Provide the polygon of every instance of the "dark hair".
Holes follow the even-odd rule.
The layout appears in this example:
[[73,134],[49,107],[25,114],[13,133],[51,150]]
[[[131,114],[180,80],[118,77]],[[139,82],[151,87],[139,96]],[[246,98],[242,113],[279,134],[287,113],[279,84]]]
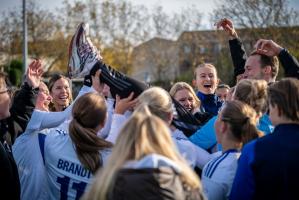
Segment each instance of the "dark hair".
[[62,78],[62,79],[66,79],[69,83],[70,81],[70,79],[63,75],[59,74],[53,74],[49,80],[48,85],[49,91],[51,91],[56,81]]
[[243,143],[243,145],[254,139],[258,137],[263,134],[261,132],[257,130],[256,125],[257,121],[256,114],[255,110],[247,104],[237,100],[232,100],[234,101],[227,101],[221,113],[222,113],[221,120],[228,123],[230,125],[230,129],[234,138]]
[[103,125],[105,121],[107,113],[107,109],[104,98],[98,94],[94,93],[87,93],[78,99],[74,104],[72,112],[73,118],[69,126],[70,137],[75,147],[76,153],[81,163],[88,169],[92,172],[95,173],[98,168],[102,165],[102,160],[99,151],[108,148],[112,147],[111,143],[97,136],[97,127],[101,124]]
[[291,120],[295,121],[299,121],[299,80],[294,78],[285,78],[280,81],[276,82],[269,86],[268,90],[269,96],[269,102],[272,106],[276,105],[280,111],[281,111],[282,115]]
[[[64,79],[68,81],[70,87],[70,79],[67,77],[61,74],[53,74],[49,80],[47,85],[50,93],[52,92],[52,89],[56,81],[60,79]],[[52,111],[56,111],[55,107],[54,106],[53,102],[50,102],[49,106],[49,110]],[[69,102],[71,103],[73,99],[72,96],[72,92],[70,92],[69,97]]]
[[218,89],[224,88],[229,90],[230,89],[229,85],[225,84],[220,84],[217,86],[217,90]]
[[278,76],[279,66],[279,61],[277,57],[278,56],[269,56],[262,54],[258,53],[255,51],[253,51],[250,55],[250,56],[254,56],[256,55],[260,56],[260,60],[261,68],[265,68],[267,66],[271,66],[272,72],[272,78],[276,78],[277,74]]

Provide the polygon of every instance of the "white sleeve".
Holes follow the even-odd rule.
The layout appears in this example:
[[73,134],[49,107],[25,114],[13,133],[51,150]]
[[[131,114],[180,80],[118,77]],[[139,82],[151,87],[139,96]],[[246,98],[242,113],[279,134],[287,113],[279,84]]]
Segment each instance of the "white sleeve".
[[226,192],[227,191],[227,187],[225,183],[221,183],[214,181],[210,179],[207,179],[209,180],[203,178],[202,181],[204,194],[205,194],[208,200],[221,200],[228,199]]
[[107,110],[107,119],[103,128],[99,131],[97,135],[100,137],[105,139],[108,135],[110,131],[112,122],[112,118],[114,110],[113,106],[115,101],[113,98],[109,98],[106,100]]
[[203,169],[204,165],[210,161],[213,157],[211,154],[202,148],[190,142],[192,144],[194,151],[194,153],[196,157],[196,166],[200,168],[201,169]]
[[59,126],[62,123],[66,120],[70,119],[71,117],[72,108],[75,101],[81,96],[87,93],[96,91],[92,87],[83,86],[80,90],[79,94],[78,95],[69,107],[67,107],[64,111],[60,112],[47,112],[35,110],[34,111],[28,124],[26,128],[27,129],[31,131],[29,132],[36,130],[41,130],[47,128],[51,128]]
[[112,122],[110,132],[107,138],[105,139],[108,141],[114,144],[115,144],[117,138],[119,134],[120,130],[123,126],[127,120],[127,117],[123,115],[119,114],[115,114],[115,112],[112,117]]

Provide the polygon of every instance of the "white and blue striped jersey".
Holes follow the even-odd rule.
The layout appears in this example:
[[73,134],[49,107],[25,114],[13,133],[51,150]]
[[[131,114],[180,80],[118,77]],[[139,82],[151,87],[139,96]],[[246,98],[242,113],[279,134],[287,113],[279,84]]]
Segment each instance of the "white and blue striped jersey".
[[48,190],[48,186],[46,177],[46,173],[41,154],[39,150],[39,145],[38,141],[37,132],[28,134],[30,133],[26,132],[21,135],[21,136],[17,138],[12,148],[13,150],[13,155],[17,165],[18,169],[19,176],[21,189],[21,200],[27,200],[36,199],[43,200],[48,199],[47,194]]
[[[91,182],[92,174],[89,170],[84,167],[79,160],[76,154],[75,149],[68,132],[68,128],[66,128],[61,126],[55,129],[51,129],[49,134],[45,135],[43,134],[39,134],[38,137],[40,148],[41,153],[45,167],[46,171],[49,189],[49,199],[79,199],[84,192],[87,185]],[[99,155],[102,159],[102,163],[105,163],[109,154],[111,150],[107,149],[100,152]],[[69,123],[64,123],[67,125]]]
[[[59,199],[59,196],[54,197],[53,193],[53,186],[49,191],[48,180],[49,174],[47,163],[49,166],[51,160],[47,159],[49,154],[44,152],[47,151],[46,147],[60,149],[64,149],[58,154],[64,156],[66,155],[65,159],[74,160],[76,159],[80,163],[73,148],[68,148],[72,145],[68,134],[63,137],[58,137],[59,133],[55,130],[60,130],[60,132],[68,133],[68,124],[71,114],[72,105],[62,112],[47,112],[35,110],[32,115],[25,132],[17,138],[13,146],[13,154],[17,164],[21,186],[21,200],[42,199]],[[75,100],[84,94],[90,92],[95,92],[94,88],[83,86]],[[107,156],[106,151],[102,151],[101,154],[105,160]],[[58,147],[60,143],[66,146],[65,147]],[[79,165],[76,169],[77,175],[79,172]],[[41,141],[43,141],[43,148],[40,148]],[[70,164],[70,171],[74,165],[75,164]],[[88,172],[80,170],[83,174]],[[58,127],[51,129],[44,129],[47,128],[51,128],[53,127]],[[58,140],[55,142],[55,137]],[[55,159],[51,161],[55,162]],[[64,139],[64,142],[61,140]],[[43,151],[39,150],[43,149]]]
[[213,159],[205,165],[202,174],[202,181],[203,189],[207,199],[212,200],[221,200],[228,199],[232,186],[233,181],[235,176],[238,164],[238,159],[241,153],[234,149],[225,151],[222,155],[218,157]]
[[190,141],[180,130],[176,129],[177,130],[172,131],[171,136],[178,149],[180,153],[185,159],[192,168],[198,167],[203,170],[204,165],[209,162],[212,158],[215,158],[215,154],[211,154],[209,153],[205,150],[197,146]]

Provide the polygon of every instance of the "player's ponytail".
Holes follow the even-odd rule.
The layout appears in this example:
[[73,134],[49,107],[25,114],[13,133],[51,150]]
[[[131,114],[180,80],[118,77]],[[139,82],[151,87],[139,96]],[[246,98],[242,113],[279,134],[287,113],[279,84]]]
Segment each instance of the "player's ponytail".
[[112,147],[112,144],[98,137],[97,136],[97,131],[104,125],[107,113],[107,110],[104,98],[98,94],[92,93],[88,93],[79,98],[75,103],[72,111],[73,119],[69,126],[70,137],[74,145],[76,153],[82,165],[88,169],[93,173],[102,165],[102,158],[99,153],[99,151],[108,148]]
[[261,136],[262,134],[261,132],[257,130],[256,126],[257,122],[257,114],[254,109],[250,106],[249,105],[237,100],[232,100],[234,101],[227,101],[227,102],[224,106],[222,111],[221,112],[221,120],[229,124],[230,129],[233,136],[236,140],[243,143],[243,145],[252,140]]

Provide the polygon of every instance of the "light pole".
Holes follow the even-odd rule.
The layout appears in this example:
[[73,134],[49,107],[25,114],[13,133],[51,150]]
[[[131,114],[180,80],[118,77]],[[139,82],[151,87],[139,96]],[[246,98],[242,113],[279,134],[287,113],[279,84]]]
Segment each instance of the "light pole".
[[23,0],[23,74],[25,74],[27,70],[27,59],[28,55],[26,54],[28,54],[27,39],[27,24],[26,7],[26,0]]

